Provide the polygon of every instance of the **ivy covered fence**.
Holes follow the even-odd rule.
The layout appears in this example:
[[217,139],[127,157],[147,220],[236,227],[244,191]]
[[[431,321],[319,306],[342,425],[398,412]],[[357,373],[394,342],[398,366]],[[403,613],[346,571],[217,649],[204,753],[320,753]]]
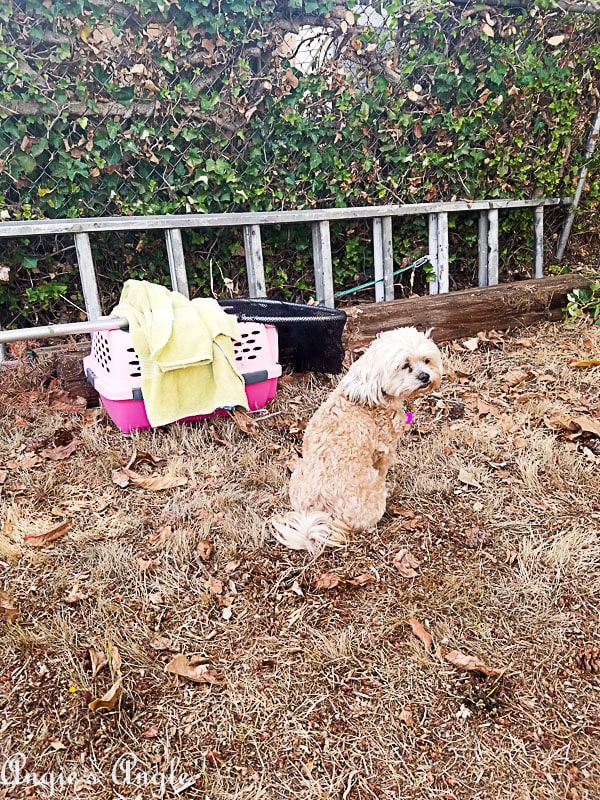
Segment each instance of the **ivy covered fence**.
[[[169,214],[316,208],[509,197],[570,196],[574,189],[599,91],[600,35],[596,16],[567,12],[552,3],[480,6],[447,2],[362,4],[315,0],[257,3],[247,0],[112,3],[65,0],[40,3],[0,0],[0,217],[5,220],[132,214]],[[67,315],[69,303],[79,306],[73,252],[59,237],[51,247],[35,240],[2,246],[9,279],[0,282],[0,311],[3,325],[39,321],[39,315]],[[189,282],[196,293],[215,291],[244,292],[242,232],[189,231],[185,243],[194,270]],[[273,230],[263,244],[268,284],[285,297],[308,297],[311,292],[310,243],[300,229]],[[158,277],[164,266],[151,234],[101,242],[97,256],[109,294],[122,282],[122,274]],[[372,270],[367,232],[359,225],[333,230],[334,270],[338,286],[359,285]],[[449,221],[457,243],[454,279],[468,281],[476,270],[477,229],[457,216]],[[524,239],[518,218],[505,223],[500,239],[513,272],[530,257],[531,242]],[[399,261],[421,255],[427,234],[420,222],[394,228],[394,250]],[[599,196],[592,163],[582,222],[590,221]]]

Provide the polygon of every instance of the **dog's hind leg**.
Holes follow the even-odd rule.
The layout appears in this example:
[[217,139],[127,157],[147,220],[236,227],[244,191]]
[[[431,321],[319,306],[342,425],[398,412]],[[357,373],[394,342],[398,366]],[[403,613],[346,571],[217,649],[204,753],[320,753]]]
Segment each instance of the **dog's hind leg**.
[[394,452],[388,447],[382,444],[373,453],[373,465],[382,479],[385,479],[388,471],[394,460]]

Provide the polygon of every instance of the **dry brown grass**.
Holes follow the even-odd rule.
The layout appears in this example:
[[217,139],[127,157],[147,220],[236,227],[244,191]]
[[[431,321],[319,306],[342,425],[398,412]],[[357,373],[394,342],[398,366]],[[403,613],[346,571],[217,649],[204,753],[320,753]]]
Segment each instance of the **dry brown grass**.
[[[287,465],[301,443],[302,425],[332,385],[314,378],[281,382],[277,397],[251,437],[227,419],[124,436],[103,418],[53,412],[35,389],[43,375],[21,374],[19,387],[5,377],[0,438],[0,585],[21,612],[14,623],[0,621],[0,739],[5,770],[0,774],[0,797],[114,798],[186,797],[207,800],[415,798],[536,800],[558,798],[594,800],[600,796],[600,670],[600,560],[599,439],[569,439],[543,422],[555,411],[600,417],[600,368],[574,369],[572,359],[600,352],[600,328],[544,325],[497,342],[484,341],[475,352],[446,347],[446,360],[453,374],[437,397],[422,401],[390,478],[389,511],[371,537],[357,537],[346,550],[327,553],[315,561],[275,545],[264,522],[286,503]],[[160,466],[136,465],[135,470],[188,478],[185,487],[159,492],[113,484],[112,470],[127,463],[135,449],[164,461]],[[463,671],[425,649],[407,624],[412,616],[428,627],[438,647],[456,649],[505,670],[499,677]],[[89,648],[122,656],[123,695],[113,710],[91,711],[87,705],[114,683],[109,664],[93,676]],[[178,653],[202,658],[217,683],[193,683],[167,673],[164,666]],[[82,440],[71,457],[19,468],[19,460],[52,445],[57,429]],[[51,545],[37,549],[24,543],[26,534],[49,530],[68,518],[71,530]],[[402,548],[418,559],[417,578],[405,579],[392,563]],[[329,571],[348,580],[331,589],[319,588],[318,578]],[[529,372],[529,379],[507,389],[507,374],[518,367]],[[15,786],[14,758],[19,752],[28,759]],[[373,579],[361,587],[348,581],[366,574]],[[204,541],[214,544],[207,561]]]

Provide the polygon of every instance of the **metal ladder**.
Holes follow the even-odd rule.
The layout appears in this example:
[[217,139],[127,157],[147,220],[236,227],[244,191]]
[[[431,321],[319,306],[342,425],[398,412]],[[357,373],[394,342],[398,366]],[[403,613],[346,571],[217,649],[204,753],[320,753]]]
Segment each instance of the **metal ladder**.
[[0,238],[73,234],[87,318],[87,322],[62,324],[0,331],[0,364],[5,359],[4,344],[12,341],[67,336],[126,326],[126,321],[118,318],[103,320],[90,236],[95,233],[111,231],[164,230],[167,256],[172,289],[190,297],[181,231],[187,228],[241,227],[243,232],[249,293],[250,299],[267,295],[261,237],[261,226],[305,223],[311,227],[316,299],[321,306],[333,308],[335,304],[330,234],[330,222],[372,219],[375,302],[394,299],[394,271],[392,237],[392,223],[395,218],[427,215],[429,229],[429,252],[427,257],[434,269],[435,277],[429,284],[430,295],[449,292],[448,214],[459,212],[479,213],[479,286],[496,285],[499,279],[499,212],[527,208],[533,209],[534,253],[532,269],[534,278],[542,278],[544,265],[543,248],[544,209],[549,206],[567,206],[573,201],[565,197],[528,200],[495,199],[476,201],[460,201],[367,207],[213,214],[115,217],[0,222]]

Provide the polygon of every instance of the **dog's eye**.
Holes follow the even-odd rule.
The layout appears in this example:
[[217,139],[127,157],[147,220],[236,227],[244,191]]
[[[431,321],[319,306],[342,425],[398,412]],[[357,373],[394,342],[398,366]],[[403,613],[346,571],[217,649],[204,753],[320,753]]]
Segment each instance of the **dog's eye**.
[[410,369],[410,365],[409,362],[405,362],[402,367],[403,371],[404,370]]
[[424,362],[427,366],[430,362],[430,359],[428,358],[427,357],[424,361]]

